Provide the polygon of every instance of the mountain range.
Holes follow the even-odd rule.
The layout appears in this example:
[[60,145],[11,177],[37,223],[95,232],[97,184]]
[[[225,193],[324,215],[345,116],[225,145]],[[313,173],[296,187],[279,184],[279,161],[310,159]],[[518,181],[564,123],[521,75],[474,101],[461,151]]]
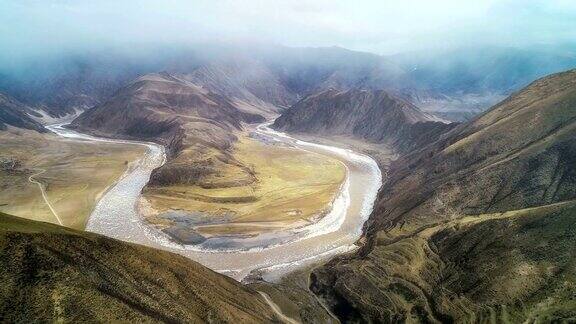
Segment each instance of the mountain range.
[[424,110],[452,120],[461,120],[469,118],[501,100],[511,93],[539,77],[576,66],[576,56],[570,52],[559,54],[552,51],[506,48],[482,48],[464,49],[441,53],[407,53],[403,55],[382,56],[335,47],[317,48],[293,48],[268,45],[245,46],[205,44],[199,49],[177,49],[159,54],[151,50],[136,57],[121,53],[87,53],[47,59],[17,66],[0,68],[0,91],[36,109],[42,109],[52,116],[63,116],[101,104],[125,84],[142,75],[165,71],[228,97],[249,110],[258,111],[262,105],[278,114],[278,108],[290,106],[307,95],[331,88],[342,90],[352,89],[385,90],[408,101]]
[[[43,76],[35,81],[31,72],[19,76],[2,70],[0,104],[0,131],[9,127],[46,131],[39,121],[82,112],[69,126],[76,130],[105,137],[152,141],[166,147],[167,162],[153,172],[148,186],[195,185],[204,188],[218,188],[219,172],[224,166],[248,184],[257,181],[252,169],[234,158],[232,151],[240,133],[279,115],[272,127],[299,136],[346,138],[390,148],[397,158],[390,164],[379,165],[386,176],[356,252],[340,256],[314,269],[304,280],[305,294],[300,283],[287,289],[324,301],[313,306],[327,313],[323,305],[342,322],[555,322],[576,319],[574,295],[576,251],[576,171],[576,70],[554,74],[529,83],[544,74],[573,65],[573,56],[544,53],[535,59],[527,52],[507,49],[465,59],[467,51],[426,59],[419,57],[387,57],[335,48],[300,48],[266,47],[252,51],[228,51],[182,52],[161,60],[126,63],[125,59],[77,59],[70,65],[61,61],[45,66]],[[273,322],[282,320],[264,297],[257,292],[183,257],[86,233],[0,214],[0,274],[2,278],[0,314],[9,321],[136,321]],[[481,108],[467,109],[467,99],[485,98]],[[484,105],[506,96],[483,113]],[[469,112],[468,120],[452,123],[445,119],[461,119]],[[305,321],[307,309],[298,314]]]

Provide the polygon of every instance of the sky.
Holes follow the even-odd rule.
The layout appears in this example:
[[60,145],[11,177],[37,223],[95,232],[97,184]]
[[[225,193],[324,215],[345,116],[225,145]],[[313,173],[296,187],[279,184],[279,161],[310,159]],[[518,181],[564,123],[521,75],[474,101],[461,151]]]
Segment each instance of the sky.
[[207,41],[248,43],[253,42],[278,44],[290,46],[335,46],[387,55],[405,52],[479,45],[520,46],[556,45],[576,41],[576,0],[325,0],[99,0],[0,0],[0,50],[4,56],[29,56],[86,49],[111,48],[130,49],[137,45],[169,46],[192,45]]

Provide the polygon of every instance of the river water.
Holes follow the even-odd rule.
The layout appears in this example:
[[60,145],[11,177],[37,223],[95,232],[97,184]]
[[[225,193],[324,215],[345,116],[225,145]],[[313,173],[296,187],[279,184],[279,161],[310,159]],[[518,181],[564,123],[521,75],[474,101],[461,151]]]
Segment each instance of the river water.
[[270,281],[276,280],[287,273],[312,263],[355,249],[355,243],[361,235],[362,227],[372,210],[377,193],[382,181],[382,175],[375,161],[367,156],[345,149],[301,141],[286,134],[270,129],[266,123],[253,130],[260,137],[271,143],[287,145],[320,154],[333,157],[343,162],[347,170],[347,176],[339,194],[333,203],[331,212],[314,224],[299,228],[271,233],[249,238],[233,237],[222,237],[209,240],[199,245],[182,245],[173,241],[163,232],[144,221],[138,212],[137,207],[142,189],[149,180],[151,172],[165,162],[166,157],[162,146],[152,143],[100,138],[83,134],[64,128],[64,124],[47,126],[53,132],[67,139],[136,145],[143,145],[147,147],[147,152],[125,175],[101,197],[89,219],[86,230],[121,240],[140,244],[181,254],[206,266],[240,281],[253,272]]

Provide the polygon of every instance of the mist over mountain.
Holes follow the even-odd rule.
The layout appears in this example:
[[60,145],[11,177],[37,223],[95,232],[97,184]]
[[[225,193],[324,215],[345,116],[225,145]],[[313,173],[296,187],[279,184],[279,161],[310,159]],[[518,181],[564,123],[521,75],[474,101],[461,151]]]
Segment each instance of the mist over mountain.
[[210,42],[191,47],[171,48],[160,50],[149,47],[133,54],[121,51],[100,52],[81,52],[0,66],[0,90],[25,104],[45,110],[52,116],[61,116],[90,108],[101,103],[130,81],[142,75],[164,71],[180,75],[198,85],[232,98],[251,111],[260,106],[288,107],[309,94],[331,88],[343,90],[353,89],[386,90],[413,103],[422,109],[448,119],[462,120],[467,119],[501,100],[507,95],[539,77],[576,66],[576,59],[571,50],[560,51],[494,47],[467,48],[441,53],[409,53],[392,56],[383,56],[336,47],[314,48],[295,48],[276,45],[224,43]]
[[422,109],[452,120],[468,119],[539,77],[574,67],[574,5],[567,1],[521,0],[477,0],[469,2],[446,0],[434,4],[421,0],[398,2],[369,1],[358,7],[345,1],[281,1],[265,4],[255,0],[239,3],[228,0],[220,2],[175,0],[163,5],[150,1],[101,2],[49,0],[44,2],[8,0],[1,5],[0,17],[5,23],[0,35],[3,50],[0,54],[0,91],[28,105],[48,111],[50,115],[61,116],[98,105],[122,86],[142,75],[160,72],[188,75],[192,81],[236,100],[250,109],[260,105],[289,106],[309,94],[329,88],[385,90],[406,99]]
[[576,47],[571,50],[561,50],[546,48],[522,48],[486,46],[488,47],[467,47],[439,53],[407,53],[394,56],[393,61],[400,65],[408,74],[422,86],[431,89],[449,93],[490,92],[500,92],[507,94],[520,89],[536,79],[554,73],[567,70],[576,66]]
[[160,45],[164,48],[177,47],[209,41],[237,42],[242,43],[256,42],[282,44],[293,47],[323,47],[335,45],[356,50],[388,55],[414,51],[425,52],[476,45],[486,45],[522,47],[549,44],[555,45],[574,41],[573,25],[575,6],[572,1],[558,0],[473,0],[469,1],[443,0],[433,2],[421,0],[395,1],[363,1],[361,5],[342,0],[305,0],[264,2],[256,0],[238,2],[232,0],[214,1],[200,0],[196,1],[174,0],[161,4],[152,0],[101,1],[97,3],[83,0],[75,1],[58,0],[32,1],[7,0],[2,3],[0,18],[5,24],[0,33],[0,40],[5,50],[0,53],[0,62],[25,57],[41,57],[51,53],[68,53],[86,49],[117,48],[137,52],[146,44]]
[[401,67],[407,74],[406,78],[413,82],[410,88],[417,90],[406,94],[409,100],[428,111],[445,118],[456,120],[465,120],[471,118],[491,106],[499,102],[509,95],[541,77],[576,67],[576,47],[572,46],[558,47],[552,46],[539,46],[522,48],[487,46],[478,46],[474,47],[465,47],[448,51],[433,52],[406,53],[393,56],[390,59]]
[[4,94],[0,93],[0,130],[5,130],[9,126],[34,130],[45,133],[46,129],[36,120],[32,117],[42,117],[39,114],[29,107],[14,99]]

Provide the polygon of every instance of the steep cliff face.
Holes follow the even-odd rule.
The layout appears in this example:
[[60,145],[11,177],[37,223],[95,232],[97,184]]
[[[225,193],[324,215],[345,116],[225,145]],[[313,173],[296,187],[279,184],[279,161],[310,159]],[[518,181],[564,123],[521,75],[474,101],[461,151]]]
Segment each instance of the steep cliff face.
[[191,83],[168,74],[151,74],[139,78],[122,89],[105,103],[84,113],[75,120],[71,126],[80,130],[104,136],[152,141],[165,145],[168,150],[169,162],[152,174],[151,185],[158,185],[179,183],[188,184],[202,184],[202,178],[216,171],[219,163],[238,165],[238,172],[246,174],[247,170],[234,160],[229,151],[236,138],[235,133],[243,128],[242,123],[260,122],[264,120],[262,116],[242,111],[227,98],[213,93]]
[[178,255],[116,240],[90,233],[77,231],[54,225],[27,220],[0,213],[0,309],[4,321],[13,322],[57,321],[72,322],[192,322],[265,323],[276,321],[273,311],[258,293],[197,263]]
[[405,151],[417,146],[425,144],[434,137],[430,135],[443,132],[453,126],[440,122],[438,118],[423,112],[413,105],[384,91],[354,90],[341,91],[330,89],[307,97],[293,106],[274,122],[273,127],[281,131],[308,133],[327,135],[347,135],[373,142],[388,144],[401,151]]
[[46,130],[41,124],[32,118],[32,116],[41,117],[38,113],[29,107],[18,101],[4,94],[0,93],[0,130],[6,129],[8,125],[14,127],[35,130],[41,132],[45,132]]
[[338,258],[315,272],[313,289],[332,302],[342,318],[387,321],[414,319],[422,321],[481,321],[488,318],[514,321],[550,321],[576,317],[575,306],[571,293],[576,282],[572,265],[576,260],[574,252],[575,224],[576,175],[573,166],[576,161],[576,71],[569,71],[538,80],[471,122],[459,126],[438,138],[434,143],[414,151],[394,162],[389,172],[390,177],[381,191],[373,213],[366,227],[367,243],[358,254],[348,258]]

